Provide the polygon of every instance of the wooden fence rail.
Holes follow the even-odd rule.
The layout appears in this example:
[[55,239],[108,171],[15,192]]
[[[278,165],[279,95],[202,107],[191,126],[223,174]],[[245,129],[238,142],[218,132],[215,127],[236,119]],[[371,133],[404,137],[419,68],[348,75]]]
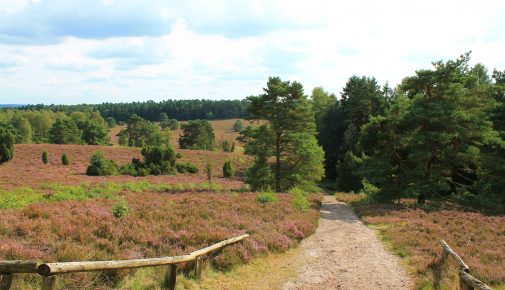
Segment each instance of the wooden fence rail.
[[189,254],[180,256],[166,257],[146,259],[140,259],[105,261],[62,262],[52,263],[41,263],[37,261],[0,261],[0,290],[8,290],[12,283],[13,273],[37,273],[42,276],[42,290],[52,290],[56,289],[56,276],[60,274],[78,272],[85,272],[110,270],[129,269],[143,267],[168,266],[165,277],[164,283],[166,288],[170,290],[175,289],[177,270],[177,264],[191,261],[195,261],[195,277],[200,278],[202,265],[201,260],[201,256],[220,249],[228,245],[236,243],[248,237],[248,233],[240,236],[234,237],[193,252]]
[[443,249],[443,261],[448,256],[452,256],[457,263],[459,268],[460,288],[462,290],[471,290],[475,289],[480,290],[493,290],[488,285],[469,274],[470,273],[470,269],[457,253],[453,251],[447,243],[443,240],[441,240],[440,243]]

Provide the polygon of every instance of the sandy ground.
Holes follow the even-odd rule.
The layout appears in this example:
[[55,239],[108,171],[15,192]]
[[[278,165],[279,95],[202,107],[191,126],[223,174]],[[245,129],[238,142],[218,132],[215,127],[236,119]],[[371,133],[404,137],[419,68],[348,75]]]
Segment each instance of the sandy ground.
[[373,230],[364,226],[348,205],[337,201],[331,196],[325,196],[321,211],[322,213],[316,233],[302,242],[300,254],[306,262],[299,271],[297,277],[287,282],[281,289],[411,289],[413,284],[406,272],[400,265],[399,259],[386,251]]

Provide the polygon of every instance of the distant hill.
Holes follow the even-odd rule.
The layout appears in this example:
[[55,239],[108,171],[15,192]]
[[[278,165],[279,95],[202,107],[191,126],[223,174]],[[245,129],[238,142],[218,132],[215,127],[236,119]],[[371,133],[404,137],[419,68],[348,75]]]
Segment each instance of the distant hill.
[[20,107],[25,105],[22,104],[0,104],[0,108],[15,108]]

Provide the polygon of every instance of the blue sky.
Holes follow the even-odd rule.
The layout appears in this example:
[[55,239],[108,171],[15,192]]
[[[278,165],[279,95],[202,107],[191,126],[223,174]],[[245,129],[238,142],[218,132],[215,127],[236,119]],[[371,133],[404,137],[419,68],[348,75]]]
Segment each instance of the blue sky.
[[317,85],[337,94],[352,74],[374,76],[380,81],[395,85],[405,76],[413,74],[417,69],[429,67],[432,61],[449,59],[471,50],[473,62],[481,62],[489,68],[505,69],[505,1],[371,1],[268,1],[264,0],[252,1],[170,1],[87,0],[83,1],[53,0],[0,0],[0,103],[93,103],[192,98],[235,99],[260,93],[270,75],[300,81],[308,94]]

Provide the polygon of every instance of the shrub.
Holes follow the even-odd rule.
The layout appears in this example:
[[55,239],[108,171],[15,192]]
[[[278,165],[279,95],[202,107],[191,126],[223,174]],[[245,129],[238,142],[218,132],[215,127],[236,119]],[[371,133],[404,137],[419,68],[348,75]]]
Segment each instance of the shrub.
[[8,130],[4,128],[0,128],[0,164],[8,161],[12,159],[14,154],[14,135]]
[[240,132],[243,128],[243,125],[241,121],[240,120],[236,120],[233,126],[233,130],[236,132]]
[[102,151],[98,151],[93,153],[90,159],[90,164],[87,168],[86,175],[93,176],[102,176],[117,175],[119,171],[118,165],[112,160],[108,160],[104,159]]
[[250,185],[252,191],[265,190],[272,187],[274,178],[273,173],[271,169],[268,165],[269,164],[257,162],[246,171],[247,178],[246,182]]
[[231,152],[231,145],[229,141],[227,140],[222,140],[221,145],[223,152]]
[[211,163],[208,161],[207,160],[206,167],[206,173],[208,182],[210,183],[212,179],[212,170]]
[[256,201],[263,204],[270,203],[274,203],[278,201],[278,199],[276,195],[273,191],[265,191],[259,193],[256,198]]
[[302,188],[298,187],[294,187],[289,190],[289,193],[293,196],[292,203],[293,207],[303,212],[307,211],[310,207],[310,203],[308,200],[307,195],[308,195]]
[[231,160],[228,160],[224,162],[223,167],[223,175],[226,179],[227,178],[233,177],[234,173],[233,164],[232,166]]
[[42,154],[41,158],[43,163],[46,164],[48,163],[48,153],[45,149],[42,153]]
[[235,150],[235,142],[233,142],[231,147],[230,152],[234,152]]
[[112,207],[112,211],[113,215],[117,218],[121,218],[126,216],[128,213],[128,205],[126,201],[124,200],[120,200]]
[[176,160],[176,155],[174,150],[172,147],[168,146],[164,148],[160,146],[147,146],[141,149],[141,153],[144,158],[144,164],[148,169],[149,173],[156,175],[170,174],[174,173]]
[[197,166],[188,162],[184,162],[186,163],[177,163],[176,165],[176,169],[178,173],[186,173],[186,172],[194,174],[194,173],[198,173],[198,171],[199,171]]
[[64,154],[63,152],[61,159],[63,165],[65,165],[65,166],[70,164],[70,162],[68,157],[65,152]]

